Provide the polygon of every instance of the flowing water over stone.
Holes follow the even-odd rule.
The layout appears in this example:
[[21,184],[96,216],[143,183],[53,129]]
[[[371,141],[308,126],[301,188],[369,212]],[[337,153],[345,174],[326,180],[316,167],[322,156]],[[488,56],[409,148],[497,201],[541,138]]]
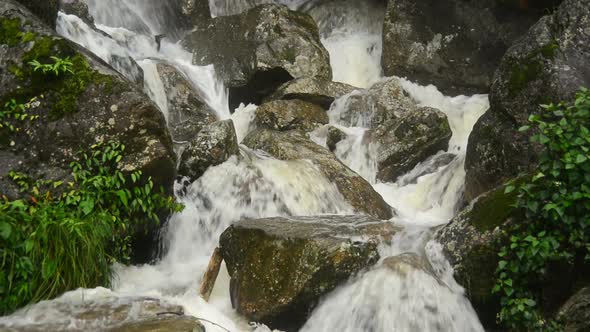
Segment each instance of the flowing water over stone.
[[[437,107],[448,117],[453,134],[447,151],[440,151],[391,184],[378,181],[374,147],[362,140],[368,128],[366,119],[360,118],[352,124],[339,121],[337,116],[351,95],[346,95],[335,101],[329,113],[331,125],[342,130],[348,136],[337,144],[335,152],[339,159],[367,180],[398,213],[391,221],[406,228],[380,249],[383,258],[409,252],[416,254],[406,261],[397,262],[385,259],[369,271],[357,276],[322,300],[303,329],[307,331],[484,331],[459,285],[453,280],[451,271],[436,243],[429,241],[431,228],[449,222],[462,202],[465,153],[468,135],[477,119],[489,106],[486,95],[446,97],[433,86],[422,87],[400,78],[401,85],[422,106]],[[231,331],[267,331],[265,326],[250,325],[231,309],[227,272],[222,268],[209,304],[199,297],[198,288],[210,254],[217,244],[221,232],[238,219],[296,215],[351,214],[355,211],[344,199],[334,184],[324,177],[315,165],[307,161],[281,161],[242,146],[241,156],[209,169],[201,178],[187,185],[182,181],[176,184],[178,199],[187,206],[184,211],[173,216],[162,234],[162,259],[151,265],[133,267],[117,265],[113,290],[76,290],[57,300],[42,303],[28,310],[0,319],[1,323],[16,324],[34,321],[41,324],[69,319],[62,315],[52,316],[50,307],[75,307],[80,299],[95,300],[132,296],[151,296],[184,306],[185,313],[214,322]],[[159,46],[152,36],[165,32],[179,33],[180,27],[170,25],[171,10],[157,0],[142,1],[136,0],[114,1],[92,0],[89,5],[98,29],[108,33],[110,37],[95,31],[76,16],[60,14],[57,32],[89,49],[128,76],[133,76],[133,64],[119,59],[132,58],[143,70],[144,89],[167,117],[168,111],[166,95],[155,64],[161,61],[171,64],[190,81],[219,119],[233,119],[239,142],[246,136],[254,116],[256,105],[242,105],[232,114],[229,109],[227,91],[217,78],[213,66],[202,67],[191,65],[192,55],[170,39],[164,39]],[[348,1],[322,5],[315,1],[276,1],[297,9],[308,11],[319,24],[322,41],[330,54],[335,80],[366,89],[381,79],[381,26],[383,11],[377,1]],[[253,2],[210,0],[212,16],[233,14],[251,6]],[[320,128],[310,135],[315,142],[325,146],[327,130]],[[225,331],[219,326],[203,321],[208,331]],[[420,259],[427,261],[431,269],[422,269]],[[78,322],[70,320],[74,328]]]

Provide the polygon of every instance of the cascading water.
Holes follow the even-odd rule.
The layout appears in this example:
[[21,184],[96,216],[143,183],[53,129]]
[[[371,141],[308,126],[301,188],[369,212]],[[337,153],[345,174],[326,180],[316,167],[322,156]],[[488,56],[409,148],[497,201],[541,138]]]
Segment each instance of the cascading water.
[[[330,112],[330,123],[346,133],[348,137],[338,144],[335,154],[347,165],[369,181],[398,214],[392,221],[405,227],[390,243],[380,248],[382,258],[412,251],[428,260],[436,273],[429,273],[416,269],[405,273],[397,273],[381,266],[358,276],[323,299],[303,329],[307,331],[479,331],[483,330],[461,287],[455,283],[449,266],[436,243],[429,241],[432,226],[443,224],[453,217],[460,201],[465,174],[463,168],[468,135],[477,118],[488,108],[487,95],[444,97],[434,86],[422,87],[402,79],[401,84],[420,105],[436,107],[447,114],[453,133],[448,151],[439,152],[393,183],[377,182],[374,150],[362,140],[368,123],[362,117],[349,124],[340,122],[337,115],[346,104],[347,95],[335,101]],[[231,331],[267,331],[264,326],[252,327],[230,307],[227,272],[222,268],[210,301],[206,302],[198,296],[197,289],[211,253],[224,229],[237,219],[287,215],[349,214],[354,212],[335,187],[310,161],[280,161],[242,147],[241,155],[210,169],[198,180],[187,186],[177,184],[178,199],[187,206],[184,211],[173,216],[162,235],[163,258],[155,264],[136,267],[117,265],[113,289],[76,290],[56,300],[44,302],[8,317],[0,318],[0,323],[16,325],[33,321],[42,324],[62,320],[75,327],[77,323],[66,316],[67,308],[89,299],[98,300],[133,295],[156,297],[183,305],[187,314],[209,319]],[[87,3],[99,29],[106,32],[108,36],[94,30],[76,16],[59,14],[58,32],[92,51],[132,79],[134,62],[143,69],[144,89],[166,115],[168,108],[166,95],[155,64],[160,60],[172,65],[188,79],[220,119],[233,119],[239,141],[249,130],[256,105],[242,105],[231,115],[226,90],[218,79],[212,66],[202,67],[191,65],[191,54],[169,39],[164,39],[159,47],[152,36],[160,34],[180,35],[182,26],[170,25],[174,11],[163,0],[135,0],[115,1],[91,0]],[[335,79],[365,89],[381,79],[381,25],[384,12],[380,1],[327,1],[282,0],[277,2],[310,13],[318,23],[322,40],[330,54]],[[233,14],[263,1],[209,0],[213,16]],[[318,144],[325,145],[326,134],[322,127],[311,135]],[[225,331],[218,326],[203,322],[208,331]],[[449,158],[448,163],[436,163],[441,158]]]

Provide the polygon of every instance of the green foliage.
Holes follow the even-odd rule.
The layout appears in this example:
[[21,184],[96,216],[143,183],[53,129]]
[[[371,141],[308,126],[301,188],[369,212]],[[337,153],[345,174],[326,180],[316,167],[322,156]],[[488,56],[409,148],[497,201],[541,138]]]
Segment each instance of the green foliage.
[[58,57],[52,56],[50,58],[55,62],[52,64],[45,64],[41,63],[37,60],[30,61],[29,63],[33,68],[35,72],[39,71],[45,74],[53,73],[56,76],[67,73],[74,74],[74,71],[72,70],[73,64],[67,56],[64,60]]
[[[518,186],[507,186],[506,193],[518,189],[517,206],[525,212],[526,221],[514,225],[507,231],[510,235],[508,243],[502,247],[497,272],[497,283],[493,291],[500,294],[502,307],[498,317],[500,322],[511,329],[519,331],[539,331],[554,330],[558,328],[555,323],[545,321],[541,315],[535,288],[546,277],[549,264],[556,261],[572,263],[578,257],[584,257],[588,261],[590,256],[590,93],[587,89],[583,89],[578,93],[574,104],[542,105],[546,112],[540,115],[532,115],[529,120],[537,129],[531,140],[542,145],[545,149],[541,156],[538,170],[529,181]],[[525,131],[530,129],[526,126],[520,129]]]
[[16,123],[21,123],[25,121],[33,121],[39,118],[37,115],[32,115],[28,114],[28,111],[37,100],[37,98],[32,98],[28,103],[24,104],[17,103],[15,99],[12,99],[5,103],[4,108],[0,110],[0,130],[6,129],[11,132],[15,132],[20,131],[20,127]]
[[[131,234],[138,231],[146,223],[157,223],[159,219],[156,213],[166,211],[179,211],[183,207],[159,191],[154,190],[152,178],[145,178],[139,170],[127,175],[120,171],[119,165],[126,147],[116,142],[96,144],[88,151],[81,154],[79,160],[71,163],[73,181],[66,183],[47,181],[34,181],[21,174],[11,173],[12,180],[19,185],[22,191],[30,194],[30,200],[9,201],[6,197],[0,203],[0,314],[8,313],[26,304],[54,297],[65,291],[81,287],[109,286],[110,276],[110,265],[115,261],[127,262],[129,258]],[[53,196],[56,189],[61,189],[62,194]]]

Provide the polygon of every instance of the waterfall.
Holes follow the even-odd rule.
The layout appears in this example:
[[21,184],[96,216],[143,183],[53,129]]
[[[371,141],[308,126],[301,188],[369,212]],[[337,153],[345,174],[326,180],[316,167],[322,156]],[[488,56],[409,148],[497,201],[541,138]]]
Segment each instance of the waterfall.
[[[303,329],[307,332],[320,331],[484,331],[460,286],[455,283],[439,246],[429,240],[431,228],[448,222],[454,215],[461,198],[465,175],[464,166],[467,138],[475,122],[489,107],[486,95],[447,97],[432,86],[424,87],[400,78],[401,84],[420,105],[436,107],[447,115],[453,134],[447,151],[442,151],[417,166],[394,183],[378,182],[374,150],[362,140],[368,126],[366,119],[358,118],[353,124],[339,122],[337,114],[345,107],[348,95],[336,100],[330,111],[330,124],[342,130],[348,137],[338,144],[335,153],[340,160],[367,180],[399,214],[392,221],[406,228],[396,235],[391,245],[383,244],[380,250],[383,257],[409,252],[425,257],[441,273],[434,275],[418,270],[405,274],[394,273],[378,264],[376,268],[357,276],[322,300]],[[223,267],[209,303],[198,297],[197,289],[211,253],[222,231],[235,220],[275,216],[332,214],[352,214],[353,210],[334,185],[309,161],[280,161],[242,146],[240,158],[234,156],[221,165],[209,168],[203,176],[192,183],[177,182],[178,200],[186,206],[184,212],[173,215],[162,235],[163,259],[151,265],[139,266],[115,265],[116,274],[113,289],[75,290],[54,301],[46,301],[28,310],[3,319],[7,321],[34,321],[41,324],[65,317],[48,314],[55,308],[74,303],[80,299],[136,295],[156,297],[183,305],[187,314],[208,319],[232,331],[267,331],[265,326],[251,326],[231,308],[227,272]],[[153,35],[167,33],[172,36],[181,33],[183,27],[174,18],[176,9],[159,0],[88,0],[89,8],[96,21],[96,27],[108,35],[95,31],[78,17],[59,13],[58,32],[93,52],[127,76],[134,64],[116,65],[117,59],[130,58],[143,69],[143,89],[167,117],[168,108],[165,92],[155,64],[162,61],[172,65],[187,78],[220,119],[232,118],[240,141],[250,129],[256,105],[241,105],[233,114],[229,111],[227,90],[217,76],[213,66],[200,67],[192,64],[192,55],[175,42],[173,37],[164,39],[158,48]],[[366,89],[383,78],[381,67],[381,33],[384,10],[382,1],[309,1],[283,0],[278,2],[309,13],[318,23],[322,41],[329,52],[335,80]],[[210,0],[212,16],[229,15],[271,0]],[[454,154],[452,162],[437,168],[432,160],[446,153]],[[318,144],[325,145],[326,133],[320,129],[311,135]],[[220,327],[204,322],[208,332],[223,331]]]

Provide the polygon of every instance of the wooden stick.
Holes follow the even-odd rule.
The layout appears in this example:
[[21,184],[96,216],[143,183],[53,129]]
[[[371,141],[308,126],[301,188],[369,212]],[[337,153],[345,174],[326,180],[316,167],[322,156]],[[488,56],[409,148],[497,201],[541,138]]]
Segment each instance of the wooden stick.
[[221,264],[223,260],[220,249],[216,247],[211,257],[206,271],[203,278],[200,288],[200,295],[204,300],[208,302],[216,281],[218,275],[220,270]]

